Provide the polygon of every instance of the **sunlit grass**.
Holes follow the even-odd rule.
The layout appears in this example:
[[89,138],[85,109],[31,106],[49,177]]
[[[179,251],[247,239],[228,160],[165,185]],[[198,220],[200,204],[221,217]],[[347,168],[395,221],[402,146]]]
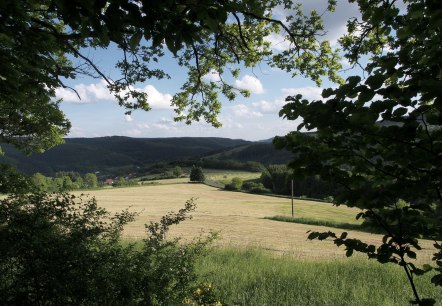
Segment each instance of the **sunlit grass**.
[[[212,283],[223,301],[228,305],[349,305],[408,305],[413,296],[404,272],[400,267],[389,264],[383,265],[376,262],[360,258],[313,261],[295,259],[290,257],[277,257],[256,249],[228,249],[213,249],[199,262],[198,269],[201,281]],[[431,284],[429,274],[416,278],[417,287],[422,297],[433,298],[441,305],[442,297],[442,290]]]
[[207,169],[203,169],[203,171],[206,177],[207,178],[214,181],[218,181],[224,184],[230,183],[232,179],[232,178],[237,177],[241,178],[243,180],[250,180],[259,178],[261,174],[260,172],[239,171],[231,170],[227,170]]
[[[114,213],[128,208],[140,213],[136,220],[125,227],[124,235],[126,238],[137,239],[145,237],[145,224],[151,221],[159,221],[161,217],[171,211],[177,211],[182,208],[187,199],[196,198],[197,209],[192,214],[192,219],[172,228],[170,236],[189,240],[202,234],[212,231],[218,232],[220,237],[215,243],[222,246],[253,246],[271,250],[276,253],[283,254],[289,254],[298,258],[343,258],[345,254],[344,247],[338,248],[330,241],[311,241],[307,239],[307,230],[318,231],[331,230],[337,233],[345,230],[349,232],[349,237],[362,239],[366,243],[378,245],[381,241],[382,236],[356,231],[328,227],[324,224],[314,225],[274,221],[263,218],[277,215],[290,216],[291,208],[290,199],[222,190],[201,184],[191,184],[177,181],[176,183],[152,185],[147,185],[136,188],[117,188],[87,191],[92,196],[96,197],[99,205]],[[295,200],[295,217],[359,225],[355,217],[359,210],[342,206],[337,207],[327,203],[303,200]],[[419,252],[418,259],[425,263],[431,259],[432,247],[431,241],[422,241],[423,251]]]
[[265,217],[265,219],[273,220],[278,221],[296,223],[314,225],[320,226],[331,227],[340,229],[351,230],[362,231],[372,233],[383,233],[382,229],[376,228],[372,226],[367,225],[363,223],[359,224],[351,223],[346,223],[334,221],[320,219],[306,218],[299,218],[288,216],[274,216],[272,217]]

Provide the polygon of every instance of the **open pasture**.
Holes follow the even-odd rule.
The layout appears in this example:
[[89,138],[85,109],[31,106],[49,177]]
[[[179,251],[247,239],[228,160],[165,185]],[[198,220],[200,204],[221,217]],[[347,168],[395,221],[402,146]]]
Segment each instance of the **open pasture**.
[[[255,172],[236,170],[231,170],[209,169],[204,169],[203,172],[206,178],[212,181],[222,182],[222,183],[226,184],[231,182],[232,178],[237,177],[241,178],[243,180],[247,180],[256,179],[260,177],[261,173],[259,172]],[[146,181],[140,182],[140,185],[144,185],[163,184],[161,185],[170,184],[185,183],[189,182],[189,176],[185,177],[166,179],[155,179],[150,181]],[[158,175],[149,175],[145,178],[153,178]],[[190,172],[190,168],[185,168],[186,172]]]
[[[190,239],[211,231],[219,232],[220,237],[215,243],[222,246],[257,247],[279,254],[287,254],[297,258],[308,259],[319,259],[345,257],[344,249],[336,247],[331,241],[308,241],[306,231],[311,230],[331,230],[339,233],[341,230],[319,226],[282,222],[264,219],[266,217],[277,215],[289,215],[291,210],[290,199],[236,192],[230,192],[200,184],[179,183],[175,184],[156,185],[128,188],[120,188],[90,191],[89,194],[96,197],[100,206],[104,207],[113,213],[130,207],[132,211],[141,212],[136,221],[127,225],[124,235],[130,239],[138,239],[144,237],[144,224],[150,221],[158,221],[162,216],[171,211],[178,211],[189,198],[195,198],[197,205],[196,211],[192,213],[193,218],[173,228],[171,235]],[[299,200],[295,200],[295,216],[300,217],[323,219],[346,223],[358,223],[354,218],[358,210],[342,206],[335,207],[327,203]],[[367,242],[377,244],[383,236],[354,231],[349,231],[349,236],[358,237]],[[424,251],[420,260],[428,261],[431,255],[431,250]],[[431,247],[431,242],[424,242],[423,246],[427,249]]]
[[241,170],[230,170],[208,169],[203,169],[203,171],[207,179],[209,179],[213,181],[219,181],[225,184],[230,182],[234,177],[238,177],[242,179],[243,180],[248,180],[260,178],[261,172],[239,171]]

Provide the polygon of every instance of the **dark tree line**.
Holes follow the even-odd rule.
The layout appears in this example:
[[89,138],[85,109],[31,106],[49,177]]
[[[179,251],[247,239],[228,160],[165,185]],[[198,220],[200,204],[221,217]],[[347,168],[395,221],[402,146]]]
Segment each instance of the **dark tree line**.
[[263,185],[266,188],[277,194],[287,195],[291,195],[292,179],[293,181],[293,194],[297,197],[304,197],[320,199],[328,199],[332,198],[341,192],[342,187],[336,184],[325,181],[316,176],[312,176],[301,178],[297,178],[293,173],[297,171],[289,168],[285,165],[271,165],[263,169],[260,177],[260,181]]

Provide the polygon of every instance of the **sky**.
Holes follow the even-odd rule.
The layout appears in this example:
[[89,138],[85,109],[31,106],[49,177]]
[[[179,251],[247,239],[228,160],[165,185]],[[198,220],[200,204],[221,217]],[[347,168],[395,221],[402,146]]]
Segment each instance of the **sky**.
[[[164,57],[160,63],[162,68],[171,75],[171,79],[163,80],[151,80],[137,87],[148,93],[149,104],[153,108],[149,112],[138,110],[129,115],[125,115],[125,111],[108,92],[103,79],[81,78],[69,81],[65,84],[75,88],[81,97],[81,101],[72,90],[60,88],[56,90],[56,97],[64,99],[59,106],[73,125],[67,137],[97,137],[118,135],[123,136],[149,138],[176,137],[223,137],[256,141],[271,138],[277,135],[284,135],[295,129],[299,122],[288,121],[279,117],[278,112],[284,104],[286,96],[301,93],[306,99],[320,99],[322,88],[317,87],[314,82],[302,77],[291,78],[291,75],[278,69],[272,68],[263,63],[253,69],[243,70],[237,79],[232,84],[241,89],[248,89],[251,94],[249,98],[239,97],[233,102],[223,101],[222,111],[218,117],[223,127],[215,128],[204,122],[195,122],[190,125],[173,121],[174,113],[170,105],[171,98],[180,88],[186,77],[186,71],[180,68],[172,57]],[[327,33],[326,37],[334,46],[339,37],[344,33],[347,19],[358,16],[357,7],[344,0],[339,0],[336,12],[323,15]],[[113,63],[117,54],[112,50],[95,52],[89,51],[92,58],[105,73],[110,75],[114,72]],[[326,0],[303,0],[305,10],[317,9],[319,13],[326,4]],[[274,35],[268,38],[275,50],[282,50],[285,46],[283,38]],[[336,86],[325,80],[323,87]],[[348,68],[348,64],[343,60],[343,69]],[[342,73],[344,77],[352,72],[347,71]]]

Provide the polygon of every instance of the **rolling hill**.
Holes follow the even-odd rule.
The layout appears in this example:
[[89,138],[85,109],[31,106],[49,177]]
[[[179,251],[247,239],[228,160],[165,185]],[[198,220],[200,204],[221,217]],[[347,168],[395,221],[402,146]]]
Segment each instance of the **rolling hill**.
[[263,164],[286,163],[290,156],[289,152],[275,150],[270,141],[260,142],[253,142],[235,139],[208,137],[156,138],[135,138],[116,136],[111,137],[89,138],[65,138],[65,143],[47,151],[43,154],[37,153],[27,156],[9,145],[2,144],[5,155],[0,158],[0,163],[7,163],[13,165],[22,171],[29,174],[39,172],[49,176],[53,175],[58,171],[76,171],[82,173],[90,172],[113,173],[126,173],[135,169],[149,166],[159,162],[165,162],[206,159],[225,160],[233,160],[242,162],[255,161]]
[[35,153],[30,156],[25,155],[11,146],[2,144],[5,155],[0,158],[0,162],[11,164],[26,173],[40,172],[47,175],[52,175],[58,171],[77,171],[81,173],[90,172],[114,172],[119,169],[128,169],[146,166],[162,161],[166,162],[200,157],[208,153],[251,143],[247,141],[223,138],[195,138],[191,137],[175,138],[135,138],[115,136],[111,137],[89,138],[65,138],[65,143],[49,150],[42,154]]
[[243,145],[238,146],[233,148],[225,149],[219,151],[213,154],[209,154],[203,157],[206,159],[227,160],[233,160],[243,162],[251,161],[255,161],[265,165],[272,164],[285,164],[293,154],[289,152],[284,150],[276,150],[271,142],[272,141],[263,141],[261,142],[255,142]]

